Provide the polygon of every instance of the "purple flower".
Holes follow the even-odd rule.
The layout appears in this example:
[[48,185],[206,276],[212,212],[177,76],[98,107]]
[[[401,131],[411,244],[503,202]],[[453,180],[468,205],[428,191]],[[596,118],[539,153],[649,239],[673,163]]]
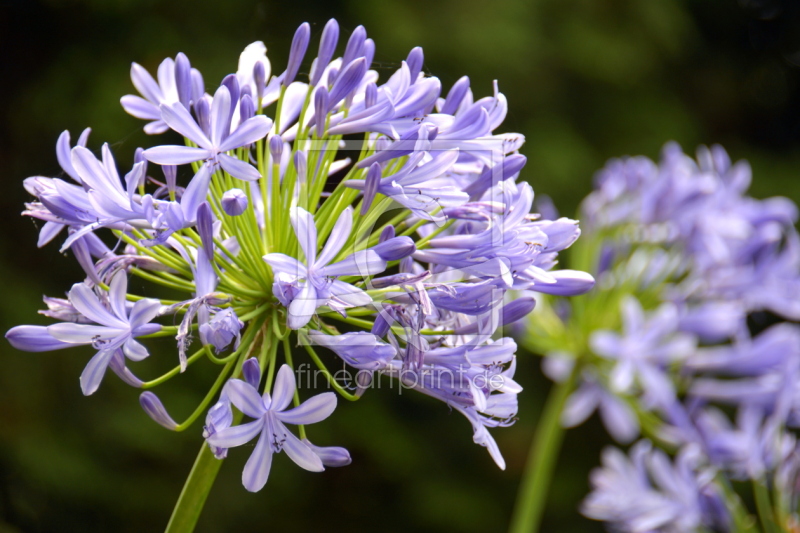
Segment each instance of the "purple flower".
[[[207,415],[203,432],[203,438],[208,439],[213,435],[222,430],[231,427],[233,420],[233,415],[231,406],[231,402],[228,395],[229,381],[223,387],[220,397],[217,403],[209,409]],[[249,358],[242,364],[242,375],[246,383],[258,390],[261,378],[260,367],[256,358]],[[212,445],[209,443],[210,448],[217,459],[223,459],[227,457],[227,448]]]
[[107,308],[89,287],[82,283],[75,284],[69,292],[69,301],[79,312],[96,324],[76,323],[65,323],[55,324],[47,327],[47,333],[57,340],[75,345],[90,344],[98,351],[88,364],[82,374],[80,380],[82,390],[85,395],[90,395],[96,391],[113,356],[120,349],[129,360],[140,361],[149,355],[147,349],[133,338],[154,333],[161,329],[161,325],[149,323],[160,313],[161,304],[158,300],[144,299],[138,301],[128,310],[125,299],[127,291],[127,276],[124,271],[117,274],[111,281]]
[[700,457],[695,448],[684,448],[673,462],[661,451],[652,449],[649,441],[640,441],[630,450],[630,459],[617,449],[607,448],[603,454],[603,467],[592,472],[591,476],[592,492],[583,502],[581,512],[590,518],[607,522],[616,530],[631,533],[642,533],[652,531],[662,531],[666,533],[677,533],[724,525],[727,516],[717,514],[721,506],[721,495],[713,483],[713,472],[700,469]]
[[292,368],[283,364],[277,374],[272,396],[266,391],[262,396],[250,383],[236,379],[231,379],[226,387],[230,402],[246,415],[256,420],[248,423],[219,430],[207,438],[209,445],[225,448],[240,446],[258,437],[258,441],[244,469],[242,478],[244,487],[251,492],[259,491],[267,483],[273,454],[284,450],[297,465],[309,471],[323,471],[324,467],[319,455],[287,429],[284,424],[307,425],[324,420],[336,409],[336,394],[329,392],[314,396],[295,408],[287,410],[296,390],[296,381]]
[[337,221],[322,251],[317,257],[317,232],[313,215],[299,207],[292,207],[290,213],[290,218],[305,258],[305,263],[281,253],[271,253],[264,256],[264,260],[272,267],[275,274],[273,290],[276,296],[288,310],[287,323],[291,329],[299,329],[308,323],[318,307],[325,305],[336,309],[369,304],[373,299],[363,290],[335,278],[342,276],[367,276],[382,272],[386,267],[386,261],[374,251],[368,249],[350,255],[340,261],[332,263],[350,236],[352,228],[352,208],[348,207]]
[[48,331],[46,326],[23,325],[14,327],[7,332],[5,336],[11,345],[17,349],[30,352],[42,352],[63,349],[73,347],[73,343],[61,341],[52,336]]
[[622,334],[605,330],[594,331],[590,339],[590,345],[593,351],[599,355],[617,362],[609,376],[612,391],[626,393],[631,392],[636,378],[645,393],[645,400],[649,405],[665,408],[675,400],[675,392],[672,383],[665,373],[665,366],[672,362],[683,360],[693,352],[695,347],[694,337],[677,332],[678,316],[674,306],[667,304],[662,305],[650,318],[646,317],[639,302],[634,298],[630,297],[622,302],[623,330]]
[[241,189],[236,188],[228,190],[224,193],[221,201],[223,209],[228,216],[239,216],[247,209],[248,203],[248,199],[245,193]]
[[244,324],[237,316],[233,308],[227,308],[216,312],[211,320],[200,325],[200,334],[206,343],[213,345],[218,353],[233,343],[233,349],[237,349],[241,338],[240,331]]
[[[163,133],[169,129],[168,124],[163,120],[159,106],[163,104],[170,105],[183,101],[183,105],[189,105],[185,97],[181,99],[179,93],[179,89],[184,92],[187,81],[190,85],[188,91],[192,101],[197,101],[202,95],[202,77],[196,69],[187,70],[188,62],[183,54],[179,54],[180,62],[185,61],[185,65],[179,68],[174,59],[167,58],[158,67],[158,83],[141,65],[132,62],[131,71],[131,79],[135,87],[144,98],[133,95],[126,95],[121,98],[121,103],[124,109],[134,117],[150,121],[144,128],[145,133],[153,135]],[[181,70],[190,76],[189,80],[176,80],[176,70]],[[193,83],[192,78],[199,79],[200,83]]]
[[311,331],[307,338],[314,343],[321,345],[333,351],[352,367],[364,370],[378,370],[386,367],[389,361],[395,357],[397,351],[392,345],[381,342],[375,335],[367,332],[353,332],[340,335],[328,335],[315,331]]
[[210,122],[211,126],[210,137],[206,135],[202,129],[183,106],[179,104],[162,105],[160,109],[164,120],[171,128],[195,143],[199,147],[169,145],[159,146],[145,150],[144,155],[150,161],[164,165],[178,165],[201,161],[205,162],[204,166],[213,169],[218,165],[234,177],[248,181],[254,181],[260,177],[260,173],[251,165],[224,153],[250,144],[266,136],[272,124],[266,116],[258,115],[248,119],[231,131],[231,95],[227,87],[223,85],[215,93],[211,106]]
[[597,409],[608,432],[616,441],[625,444],[630,443],[639,435],[640,427],[635,413],[624,400],[606,390],[590,375],[584,375],[584,380],[578,389],[568,398],[561,416],[562,425],[566,427],[575,427],[581,424]]
[[169,414],[161,401],[156,394],[151,391],[145,391],[140,396],[140,404],[145,412],[156,422],[167,429],[174,431],[178,426],[178,425]]

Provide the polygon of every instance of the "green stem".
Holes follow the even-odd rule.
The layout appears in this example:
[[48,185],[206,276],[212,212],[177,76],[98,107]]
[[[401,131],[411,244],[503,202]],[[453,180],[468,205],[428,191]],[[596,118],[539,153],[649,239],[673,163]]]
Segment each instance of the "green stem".
[[761,522],[764,533],[778,533],[779,530],[775,522],[773,511],[767,487],[764,482],[753,480],[752,485],[759,518]]
[[537,533],[540,524],[558,454],[565,431],[560,422],[561,413],[568,397],[573,390],[579,365],[577,364],[568,380],[553,386],[536,430],[519,491],[509,531],[511,533]]
[[[194,529],[204,506],[206,500],[223,461],[215,458],[207,444],[204,442],[179,497],[166,529],[166,533],[191,533]],[[242,413],[235,413],[233,424],[238,423],[242,417]]]

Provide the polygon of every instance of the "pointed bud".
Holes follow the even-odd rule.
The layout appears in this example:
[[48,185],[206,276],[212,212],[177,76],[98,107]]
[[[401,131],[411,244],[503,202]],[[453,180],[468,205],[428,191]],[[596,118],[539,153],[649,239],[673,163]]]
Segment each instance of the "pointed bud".
[[198,125],[207,136],[211,136],[210,117],[210,108],[208,100],[205,98],[201,98],[194,104],[194,110]]
[[311,86],[315,85],[320,81],[322,74],[332,58],[338,42],[339,34],[339,26],[335,19],[330,19],[323,30],[320,40],[319,50],[316,62],[316,68],[313,69],[310,80]]
[[537,283],[529,288],[532,290],[547,294],[562,296],[575,296],[586,293],[594,287],[595,281],[591,275],[585,272],[572,270],[560,270],[548,273],[558,280],[553,284],[543,283]]
[[192,93],[192,104],[193,106],[202,98],[205,93],[205,88],[204,81],[202,75],[198,70],[193,68],[191,71]]
[[373,325],[371,329],[371,333],[377,337],[380,338],[384,337],[389,331],[391,325],[388,319],[388,315],[384,312],[380,312],[377,316],[374,321]]
[[366,61],[363,57],[355,60],[345,66],[337,78],[330,92],[327,112],[338,103],[347,97],[351,92],[355,90],[362,81],[366,72]]
[[32,352],[42,352],[67,348],[76,346],[75,344],[64,342],[56,339],[50,334],[45,326],[32,326],[24,325],[12,328],[6,333],[5,337],[14,348],[25,351]]
[[502,309],[501,325],[506,325],[511,324],[523,318],[533,311],[537,301],[531,297],[525,297],[516,299],[509,303],[504,305]]
[[387,225],[382,231],[379,237],[379,243],[382,243],[395,237],[395,229],[393,225]]
[[349,453],[345,448],[339,447],[319,447],[314,445],[307,439],[302,439],[302,442],[306,444],[320,459],[324,466],[331,467],[339,467],[349,465],[352,461]]
[[468,76],[462,76],[452,87],[448,93],[443,106],[440,113],[454,115],[458,109],[469,89],[470,83]]
[[410,82],[412,86],[415,83],[422,69],[424,58],[422,47],[415,47],[410,52],[406,60],[406,62],[410,72]]
[[323,86],[321,86],[315,91],[314,96],[315,114],[316,132],[317,138],[322,138],[325,131],[325,126],[328,108],[329,97],[327,89]]
[[307,157],[305,152],[301,151],[296,151],[294,158],[294,163],[296,171],[297,177],[297,183],[301,186],[306,183],[307,177]]
[[253,75],[257,93],[255,96],[257,97],[257,101],[259,102],[263,99],[264,92],[266,85],[266,75],[265,66],[263,61],[257,61],[254,66]]
[[180,103],[188,110],[191,105],[193,93],[191,66],[187,56],[181,52],[176,56],[175,63],[175,81]]
[[[245,94],[241,97],[239,106],[240,112],[240,122],[243,122],[255,115],[255,110],[253,100],[249,94]],[[245,88],[249,89],[249,85]]]
[[[228,116],[228,123],[232,120],[235,109],[240,98],[240,88],[237,76],[234,74],[230,74],[224,78],[221,85],[227,87],[230,97],[230,108]],[[223,136],[223,140],[228,136],[228,132],[224,132]]]
[[365,58],[365,62],[368,70],[371,65],[373,61],[375,52],[375,42],[369,38],[365,40],[361,50],[361,55]]
[[400,237],[395,237],[370,248],[374,251],[385,261],[397,261],[409,256],[417,250],[414,242],[409,236],[404,236]]
[[350,37],[346,46],[345,52],[342,58],[342,65],[347,65],[362,55],[361,50],[367,35],[363,26],[360,25],[355,28]]
[[377,86],[374,82],[370,82],[365,89],[365,97],[364,104],[366,109],[370,108],[376,105],[377,101]]
[[294,36],[291,47],[286,72],[282,83],[285,88],[294,81],[307,49],[310,37],[310,28],[309,23],[305,22],[297,28]]
[[176,189],[177,183],[177,166],[173,165],[164,165],[160,167],[165,177],[167,188],[170,193],[174,193]]
[[382,174],[382,170],[379,163],[374,163],[369,169],[366,176],[361,209],[360,213],[362,216],[366,215],[372,203],[380,185]]
[[242,373],[246,382],[256,389],[258,389],[260,383],[261,373],[257,357],[251,357],[244,362],[242,366]]
[[268,144],[270,153],[272,158],[272,163],[276,164],[280,162],[284,146],[282,139],[279,135],[275,134],[270,136]]
[[144,155],[144,148],[139,147],[135,150],[134,157],[134,165],[141,163],[143,163],[143,169],[140,175],[139,182],[136,187],[143,187],[146,182],[146,178],[147,166],[148,162]]
[[140,396],[140,403],[145,412],[156,422],[166,428],[174,431],[179,426],[171,417],[158,397],[152,391],[145,391]]
[[213,260],[214,254],[213,229],[213,214],[209,205],[206,201],[200,204],[197,210],[196,221],[197,230],[201,238],[202,243],[206,256],[210,261]]

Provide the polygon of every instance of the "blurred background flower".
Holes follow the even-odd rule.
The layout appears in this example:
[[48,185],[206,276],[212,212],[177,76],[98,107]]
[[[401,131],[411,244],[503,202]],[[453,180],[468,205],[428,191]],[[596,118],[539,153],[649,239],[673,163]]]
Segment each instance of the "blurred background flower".
[[[0,158],[3,178],[0,274],[5,281],[0,308],[0,332],[34,316],[41,294],[60,296],[82,275],[77,265],[59,254],[56,245],[36,250],[37,227],[19,214],[29,196],[22,187],[24,177],[60,173],[53,146],[60,132],[93,127],[93,137],[110,141],[120,162],[131,163],[136,147],[147,145],[140,122],[124,113],[118,97],[132,92],[128,73],[133,60],[153,72],[162,58],[185,52],[213,85],[236,67],[231,61],[247,43],[263,39],[275,64],[285,64],[296,26],[307,20],[316,39],[329,17],[337,17],[345,35],[362,23],[376,43],[375,69],[392,72],[415,45],[425,48],[425,69],[449,87],[466,73],[478,94],[489,94],[495,78],[510,104],[503,130],[522,132],[528,139],[521,151],[529,160],[521,177],[532,183],[538,195],[549,194],[563,215],[570,216],[591,187],[593,174],[611,157],[640,153],[655,159],[666,140],[676,140],[689,152],[698,144],[722,143],[734,159],[749,159],[755,177],[749,193],[758,198],[781,194],[800,201],[800,69],[800,6],[788,0],[685,0],[673,3],[641,0],[508,0],[499,4],[471,0],[428,2],[392,0],[368,5],[354,0],[291,2],[236,0],[220,3],[78,0],[57,1],[8,0],[0,6]],[[361,402],[341,406],[336,419],[319,423],[319,437],[334,435],[356,460],[351,466],[315,476],[276,462],[268,489],[252,495],[241,490],[239,479],[247,452],[230,457],[213,489],[197,531],[250,530],[265,524],[302,531],[498,531],[505,530],[537,417],[550,385],[539,369],[540,359],[520,354],[516,377],[527,391],[520,399],[520,422],[496,437],[509,466],[500,472],[480,447],[474,446],[460,416],[426,398],[386,391]],[[164,526],[195,456],[199,433],[168,434],[142,412],[130,388],[112,381],[89,400],[82,395],[77,378],[91,353],[21,353],[3,343],[0,386],[0,531],[160,530]],[[564,444],[542,531],[600,531],[603,527],[576,512],[589,487],[588,475],[609,440],[596,416],[572,432]],[[168,401],[178,416],[191,410],[208,386],[200,378],[172,388]]]

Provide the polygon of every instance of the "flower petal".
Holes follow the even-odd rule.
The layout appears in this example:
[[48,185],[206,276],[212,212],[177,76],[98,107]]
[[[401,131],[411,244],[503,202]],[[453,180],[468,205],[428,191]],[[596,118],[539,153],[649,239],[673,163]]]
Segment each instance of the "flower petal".
[[[324,471],[324,466],[319,456],[308,446],[287,429],[280,422],[276,421],[274,425],[279,426],[286,431],[283,434],[285,438],[283,442],[283,450],[297,465],[306,470],[314,472]],[[281,433],[277,428],[276,433]]]
[[317,232],[313,216],[307,211],[301,207],[292,207],[290,210],[290,218],[298,240],[306,258],[306,264],[310,266],[316,263],[317,237]]
[[215,93],[212,101],[210,118],[211,124],[211,140],[214,147],[219,147],[224,137],[229,133],[230,125],[230,118],[229,118],[231,102],[231,95],[229,90],[225,85],[221,85]]
[[264,420],[260,418],[251,422],[222,429],[208,437],[207,441],[210,445],[223,448],[230,448],[242,445],[250,441],[265,428]]
[[253,166],[234,157],[224,154],[218,154],[218,160],[221,167],[232,176],[239,179],[252,182],[258,180],[261,176],[260,172]]
[[297,425],[304,424],[312,424],[323,420],[332,414],[336,407],[337,403],[336,393],[328,392],[313,396],[297,407],[287,411],[278,412],[274,412],[274,416],[283,422]]
[[294,373],[289,365],[283,364],[277,374],[272,396],[272,403],[269,410],[276,411],[283,411],[290,403],[296,389],[296,378]]
[[136,302],[131,309],[129,322],[132,330],[134,330],[146,324],[147,324],[157,316],[161,308],[161,302],[154,299],[143,299]]
[[87,396],[93,394],[98,388],[103,378],[109,363],[116,349],[100,350],[89,362],[80,376],[80,383],[83,394]]
[[47,331],[51,336],[59,341],[72,344],[87,344],[91,343],[95,340],[105,340],[113,338],[126,333],[126,329],[120,329],[88,324],[66,323],[58,323],[46,327]]
[[130,337],[123,345],[123,352],[127,358],[133,361],[139,361],[148,357],[149,353],[145,346]]
[[127,291],[127,275],[124,269],[114,275],[109,285],[109,302],[113,313],[121,322],[128,322],[128,317],[125,300]]
[[259,418],[267,412],[261,397],[256,390],[250,384],[238,379],[231,379],[226,386],[230,401],[243,413],[252,418]]
[[207,159],[213,154],[207,149],[193,147],[174,145],[163,145],[147,149],[142,153],[147,160],[160,165],[177,165],[186,164]]
[[211,170],[208,163],[202,166],[195,175],[185,190],[180,203],[184,216],[188,222],[195,220],[198,207],[205,201],[208,193],[211,175]]
[[294,258],[281,253],[271,253],[263,256],[263,258],[272,268],[274,272],[282,272],[300,278],[304,278],[307,274],[307,268],[300,262]]
[[254,143],[259,140],[264,138],[269,132],[272,125],[272,121],[264,115],[258,115],[246,120],[219,145],[219,152],[225,152]]
[[126,112],[136,118],[147,120],[161,120],[161,114],[158,106],[140,97],[133,95],[127,95],[120,98],[120,103]]
[[72,343],[62,341],[57,339],[50,334],[47,327],[43,326],[32,326],[24,325],[14,327],[7,332],[5,336],[9,342],[14,348],[25,351],[34,352],[41,352],[62,349],[72,347]]
[[194,119],[184,107],[179,103],[175,103],[171,105],[162,104],[160,107],[162,118],[170,127],[170,128],[193,141],[200,147],[208,150],[212,150],[212,143]]
[[245,488],[251,492],[256,492],[262,489],[266,483],[268,478],[271,466],[273,451],[269,442],[270,436],[268,433],[268,428],[265,426],[253,451],[244,468],[242,476],[242,482]]
[[292,329],[298,329],[306,325],[310,320],[317,308],[317,293],[311,283],[306,282],[302,287],[298,295],[292,301],[287,311],[287,325]]
[[326,265],[333,260],[345,244],[350,236],[352,228],[352,217],[353,211],[352,207],[347,207],[342,213],[336,222],[324,247],[315,263],[315,266],[322,267]]

